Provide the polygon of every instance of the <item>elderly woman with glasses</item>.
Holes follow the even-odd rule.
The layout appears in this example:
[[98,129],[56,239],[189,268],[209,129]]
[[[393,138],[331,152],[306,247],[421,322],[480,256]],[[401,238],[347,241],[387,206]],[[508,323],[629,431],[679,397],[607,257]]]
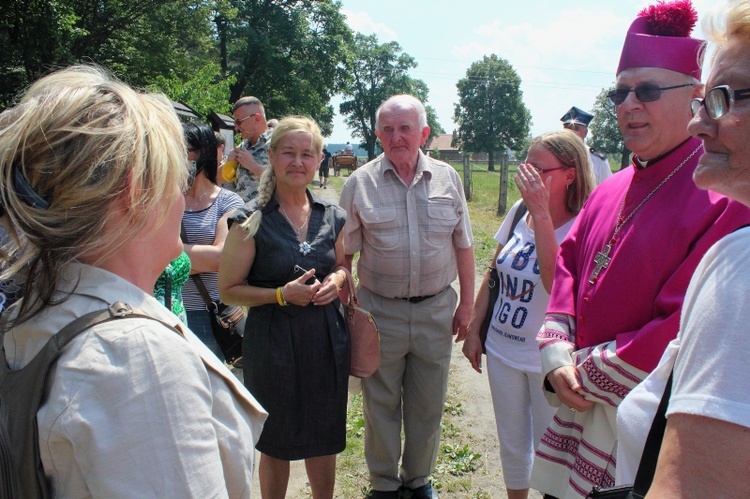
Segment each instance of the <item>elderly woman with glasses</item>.
[[[0,195],[2,222],[12,237],[1,256],[11,264],[8,274],[23,272],[26,278],[24,298],[3,314],[3,360],[12,371],[26,367],[66,324],[91,312],[109,311],[113,318],[81,332],[70,341],[50,369],[43,402],[36,414],[39,454],[49,497],[250,497],[254,458],[252,443],[258,439],[265,414],[241,384],[176,317],[151,296],[158,276],[181,252],[180,225],[187,182],[186,148],[180,123],[166,96],[137,93],[98,68],[81,66],[53,73],[32,84],[16,106],[0,114]],[[23,480],[21,497],[31,497],[32,480]],[[130,309],[140,311],[141,318],[130,317]]]
[[[750,336],[746,332],[750,316],[750,229],[743,227],[719,240],[706,254],[697,268],[689,285],[681,317],[679,335],[669,346],[658,367],[624,399],[617,413],[618,440],[618,483],[632,483],[644,448],[645,439],[671,372],[673,377],[665,430],[654,480],[648,495],[656,497],[749,497],[750,493],[747,466],[750,461],[750,382],[746,381],[747,354],[750,349]],[[717,44],[705,98],[692,100],[693,118],[688,127],[691,134],[703,141],[704,150],[693,176],[697,187],[720,192],[750,207],[750,100],[746,100],[750,93],[750,2],[732,1],[707,21],[704,30]]]
[[[489,307],[493,310],[486,337],[487,367],[500,445],[504,478],[509,499],[523,499],[527,497],[534,449],[555,413],[555,408],[549,405],[541,389],[543,381],[539,351],[534,339],[544,319],[554,273],[558,244],[564,239],[595,184],[588,153],[579,137],[569,129],[542,135],[532,141],[525,164],[521,164],[514,180],[523,198],[512,207],[495,236],[498,246],[491,265],[498,270],[500,292],[496,303],[489,303],[488,272],[477,296],[471,324],[462,350],[476,371],[481,372],[482,343],[480,339],[480,329]],[[518,218],[527,209],[527,215]]]

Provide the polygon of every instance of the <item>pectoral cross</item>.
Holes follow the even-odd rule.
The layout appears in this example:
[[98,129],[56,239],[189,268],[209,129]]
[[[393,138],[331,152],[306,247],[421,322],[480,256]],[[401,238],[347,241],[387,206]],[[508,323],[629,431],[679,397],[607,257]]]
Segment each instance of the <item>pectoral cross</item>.
[[590,277],[589,282],[590,284],[594,284],[598,278],[598,276],[602,269],[607,268],[611,258],[608,256],[611,249],[611,244],[607,244],[602,251],[597,253],[594,260],[596,266]]

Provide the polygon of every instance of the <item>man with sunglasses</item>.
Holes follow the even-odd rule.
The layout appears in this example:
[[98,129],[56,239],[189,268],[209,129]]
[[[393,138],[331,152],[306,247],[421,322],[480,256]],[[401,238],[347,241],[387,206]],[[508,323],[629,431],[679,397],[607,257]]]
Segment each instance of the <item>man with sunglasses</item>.
[[[698,17],[688,1],[682,0],[646,8],[632,24],[626,36],[617,73],[616,89],[610,93],[625,144],[634,154],[631,165],[594,190],[561,247],[545,323],[537,338],[550,401],[560,406],[554,420],[538,445],[531,486],[551,496],[562,498],[584,497],[595,486],[613,486],[617,437],[614,425],[616,410],[625,395],[655,367],[668,343],[677,335],[680,311],[690,277],[705,252],[720,238],[750,221],[750,211],[722,195],[697,189],[691,178],[703,149],[700,140],[690,137],[686,127],[691,118],[691,101],[703,94],[698,60],[704,43],[689,36]],[[688,19],[687,25],[675,25],[675,21]]]
[[241,134],[243,141],[241,145],[230,152],[227,159],[237,161],[240,167],[236,170],[235,191],[246,203],[257,196],[259,179],[269,164],[268,151],[273,130],[268,128],[263,104],[258,98],[251,96],[245,96],[236,101],[233,107],[235,130]]
[[[585,139],[588,133],[588,126],[594,117],[593,115],[574,106],[566,112],[560,120],[563,122],[563,127],[572,131],[585,143]],[[588,151],[592,166],[592,171],[596,180],[596,185],[600,184],[612,175],[610,167],[607,158],[592,147],[588,147]]]

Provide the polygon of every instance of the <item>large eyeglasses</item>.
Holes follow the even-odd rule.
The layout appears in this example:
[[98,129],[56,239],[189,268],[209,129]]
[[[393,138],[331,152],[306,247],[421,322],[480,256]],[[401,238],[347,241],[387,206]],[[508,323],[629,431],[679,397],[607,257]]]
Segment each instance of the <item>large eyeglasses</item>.
[[549,168],[539,167],[529,164],[525,164],[528,166],[534,169],[539,175],[543,175],[550,172],[558,170],[571,168],[571,167],[567,165],[558,167],[553,167]]
[[719,119],[730,111],[735,101],[750,98],[750,88],[736,90],[732,90],[728,85],[723,85],[715,87],[707,92],[704,99],[696,98],[691,101],[691,110],[693,116],[697,115],[700,111],[701,106],[705,106],[708,116],[714,120]]
[[638,85],[634,88],[616,88],[608,93],[607,95],[611,103],[616,106],[622,104],[626,99],[630,92],[634,92],[636,97],[639,101],[644,103],[656,101],[660,99],[662,91],[693,86],[695,85],[691,83],[666,87],[659,87],[653,84],[646,83]]

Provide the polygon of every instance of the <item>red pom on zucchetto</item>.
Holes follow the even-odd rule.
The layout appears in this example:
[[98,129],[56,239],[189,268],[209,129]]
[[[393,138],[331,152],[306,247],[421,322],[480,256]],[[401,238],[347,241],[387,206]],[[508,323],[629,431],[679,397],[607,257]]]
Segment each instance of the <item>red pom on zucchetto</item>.
[[661,36],[684,37],[689,37],[698,20],[698,15],[689,0],[679,0],[668,4],[662,1],[659,2],[642,10],[637,16],[646,19],[648,23],[648,34]]
[[626,36],[617,73],[632,67],[655,67],[667,69],[692,76],[700,80],[702,56],[705,44],[702,40],[691,38],[690,35],[697,21],[697,14],[689,0],[677,0],[670,2],[661,1],[643,10],[631,25]]

